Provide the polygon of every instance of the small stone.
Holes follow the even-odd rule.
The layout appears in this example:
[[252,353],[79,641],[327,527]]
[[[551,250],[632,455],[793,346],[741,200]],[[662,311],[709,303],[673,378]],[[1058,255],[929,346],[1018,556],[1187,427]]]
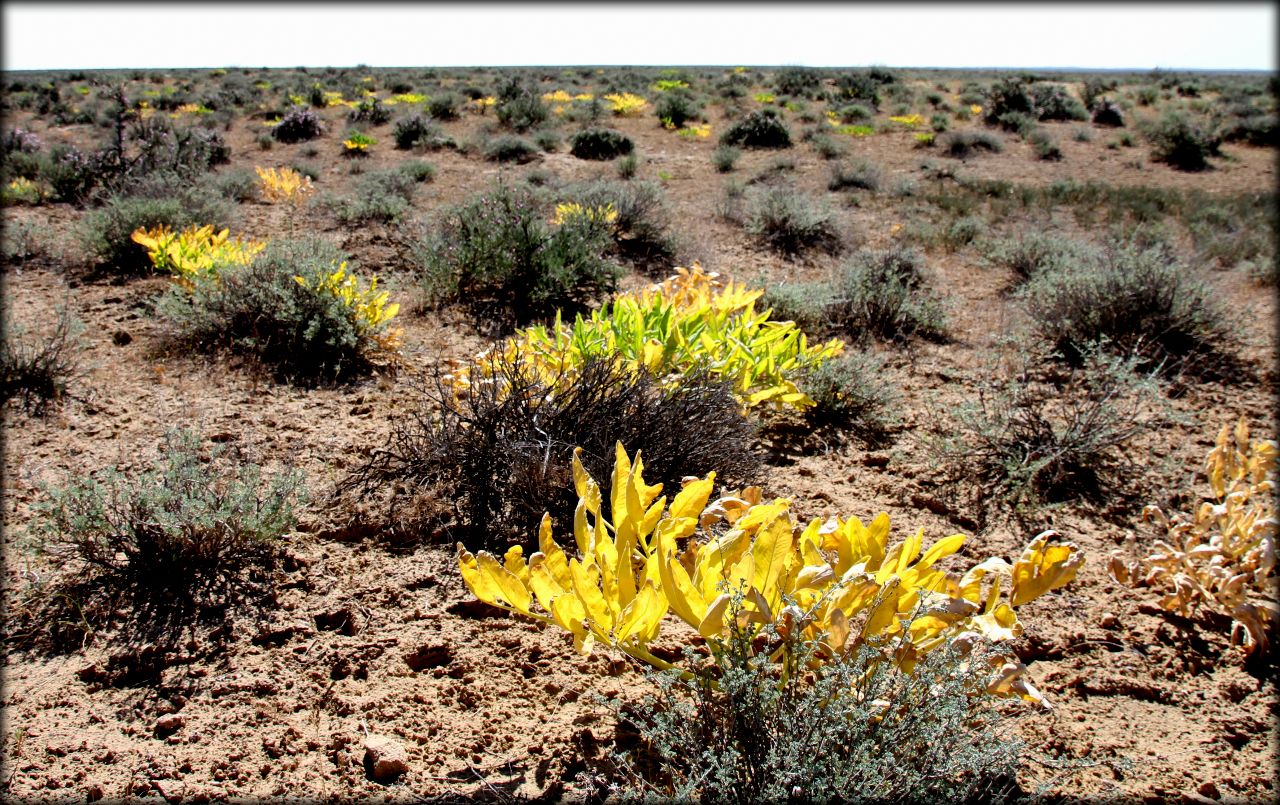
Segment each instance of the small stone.
[[155,732],[160,735],[167,735],[176,731],[185,725],[185,717],[180,714],[173,713],[162,716],[156,720],[154,727]]
[[132,335],[127,330],[118,330],[113,333],[112,339],[114,344],[118,346],[125,346],[131,343],[133,339]]
[[389,737],[377,735],[369,735],[365,741],[365,765],[375,781],[386,782],[393,780],[408,769],[408,757],[404,746],[399,742]]

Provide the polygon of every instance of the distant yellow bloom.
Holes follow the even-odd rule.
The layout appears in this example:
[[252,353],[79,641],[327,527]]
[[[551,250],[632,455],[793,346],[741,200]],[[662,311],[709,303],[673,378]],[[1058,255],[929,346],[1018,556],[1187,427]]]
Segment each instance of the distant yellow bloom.
[[557,203],[555,215],[551,222],[557,226],[561,226],[568,222],[578,218],[584,218],[589,221],[612,223],[618,218],[618,212],[612,203],[599,207],[586,207],[576,202]]
[[624,117],[633,117],[639,114],[647,103],[644,98],[630,93],[604,95],[604,99],[610,102],[612,113],[617,116]]
[[972,104],[969,108],[972,115],[976,116],[981,114],[983,110],[983,106],[976,104]]
[[301,198],[313,190],[311,179],[290,168],[286,167],[278,169],[257,167],[255,169],[261,181],[263,198],[271,203],[279,201],[294,202],[299,202]]

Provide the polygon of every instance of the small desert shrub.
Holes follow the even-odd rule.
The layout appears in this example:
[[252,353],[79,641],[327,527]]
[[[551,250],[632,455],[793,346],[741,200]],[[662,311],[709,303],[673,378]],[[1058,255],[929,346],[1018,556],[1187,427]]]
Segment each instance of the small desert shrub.
[[175,191],[159,187],[154,191],[160,195],[112,196],[103,207],[87,215],[80,231],[80,240],[99,268],[117,274],[142,274],[151,272],[151,264],[144,249],[132,240],[132,233],[140,228],[152,229],[163,225],[175,231],[194,226],[213,225],[216,230],[225,227],[230,216],[229,206],[225,199],[189,188]]
[[395,121],[392,134],[397,149],[421,148],[431,150],[447,147],[453,147],[454,141],[443,133],[443,129],[430,117],[416,113]]
[[774,88],[778,95],[787,95],[801,97],[812,97],[821,87],[822,74],[817,69],[799,66],[788,66],[780,69],[774,76]]
[[500,88],[495,111],[498,120],[501,125],[517,132],[524,132],[537,127],[546,122],[550,116],[550,110],[537,92],[521,83],[518,79],[513,78]]
[[878,109],[880,105],[879,89],[882,83],[866,71],[842,74],[836,77],[836,97],[842,101],[860,101],[870,105],[874,109]]
[[754,195],[743,226],[761,245],[791,258],[815,249],[834,255],[843,249],[843,243],[831,212],[818,201],[793,188],[783,186],[762,189]]
[[221,197],[234,202],[247,202],[255,200],[258,196],[259,179],[253,170],[242,167],[223,171],[208,178],[203,184]]
[[484,155],[487,160],[499,162],[515,162],[519,164],[525,164],[539,157],[540,151],[535,145],[525,138],[511,135],[504,135],[491,139],[484,147]]
[[957,158],[966,158],[982,150],[994,153],[998,153],[1003,150],[1003,146],[998,136],[986,131],[956,131],[944,134],[939,139],[940,150],[946,155]]
[[1121,127],[1125,125],[1123,112],[1118,105],[1108,99],[1102,99],[1093,109],[1091,121],[1094,125],[1109,127]]
[[984,121],[989,125],[1000,125],[1001,118],[1011,113],[1017,113],[1031,117],[1035,116],[1035,104],[1029,87],[1019,78],[1004,78],[995,82],[987,89],[984,99],[979,102],[983,108]]
[[[273,542],[294,525],[294,508],[303,493],[301,474],[291,471],[265,479],[257,465],[228,465],[218,445],[202,450],[199,436],[189,430],[169,431],[155,468],[133,473],[121,473],[110,467],[57,488],[45,488],[45,498],[37,503],[31,538],[39,551],[68,563],[80,586],[92,586],[110,593],[127,593],[138,604],[162,602],[206,606],[225,605],[227,594],[246,588],[245,569],[267,565],[274,553]],[[169,614],[158,606],[154,612]]]
[[1082,121],[1088,119],[1088,113],[1085,107],[1080,101],[1068,94],[1064,88],[1050,84],[1037,84],[1032,86],[1033,103],[1038,121]]
[[1047,161],[1061,161],[1063,154],[1055,138],[1042,129],[1037,129],[1027,137],[1027,141],[1033,148],[1038,158]]
[[1137,436],[1161,424],[1157,414],[1146,413],[1161,396],[1152,376],[1139,374],[1137,361],[1088,350],[1082,356],[1080,366],[1063,372],[1056,367],[1038,368],[1028,359],[1021,366],[984,381],[975,400],[955,408],[956,432],[946,439],[929,442],[957,478],[973,487],[980,514],[984,517],[992,506],[1010,506],[1015,512],[1042,504],[1081,498],[1098,500],[1125,487],[1125,477],[1134,471],[1125,448]]
[[432,303],[464,301],[479,321],[487,321],[497,330],[551,316],[560,308],[569,316],[587,309],[595,300],[615,289],[620,270],[603,256],[611,241],[611,223],[588,216],[573,216],[561,226],[550,224],[529,190],[500,186],[442,211],[431,233],[421,242],[418,253],[428,300]]
[[1201,171],[1211,167],[1207,158],[1219,155],[1220,138],[1202,123],[1190,120],[1186,116],[1176,112],[1168,112],[1144,132],[1152,147],[1152,159],[1183,171]]
[[620,179],[625,180],[632,180],[638,173],[640,162],[636,153],[633,152],[618,159],[615,164],[616,172]]
[[325,129],[318,113],[311,109],[296,108],[286,113],[272,130],[273,138],[282,143],[296,143],[314,139],[322,135]]
[[851,188],[873,191],[879,191],[883,181],[883,173],[877,165],[864,160],[858,160],[850,163],[839,163],[834,166],[827,186],[829,190],[836,191]]
[[986,226],[982,218],[974,215],[965,215],[952,220],[942,232],[941,241],[942,246],[949,252],[953,252],[972,243],[985,233]]
[[65,307],[59,311],[51,331],[42,337],[31,336],[6,320],[4,336],[0,345],[0,408],[14,399],[27,414],[43,415],[50,405],[59,401],[66,394],[69,383],[80,375],[78,351],[81,347],[80,336],[85,327]]
[[84,201],[103,180],[104,172],[100,155],[84,153],[73,147],[59,144],[52,146],[47,154],[43,154],[39,163],[39,177],[49,184],[51,200],[78,204]]
[[[750,450],[754,431],[728,385],[690,379],[669,390],[644,373],[632,374],[619,363],[603,360],[588,361],[567,383],[547,378],[515,357],[500,359],[492,381],[472,384],[458,394],[441,376],[393,426],[389,441],[343,484],[367,494],[393,487],[418,492],[432,489],[453,503],[466,545],[489,549],[515,541],[528,544],[545,511],[561,529],[572,523],[578,499],[571,475],[571,456],[575,446],[583,448],[582,464],[593,477],[607,477],[619,441],[630,453],[642,452],[647,479],[678,490],[682,478],[716,469],[721,477],[743,483],[754,479],[761,460]],[[472,367],[473,376],[480,376],[479,365]]]
[[571,139],[570,153],[575,157],[586,160],[610,160],[632,152],[634,148],[632,140],[619,132],[610,129],[590,128],[575,133]]
[[1015,276],[1014,284],[1018,285],[1045,271],[1070,270],[1090,260],[1096,259],[1096,249],[1086,242],[1062,236],[1036,231],[1025,231],[1011,237],[991,241],[985,245],[985,258],[987,262],[1010,270]]
[[888,340],[907,340],[913,338],[942,339],[945,332],[945,317],[940,302],[926,289],[928,277],[920,252],[895,245],[887,250],[860,250],[838,271],[835,279],[836,297],[827,308],[827,316],[835,331],[854,339],[864,338],[868,335]]
[[846,124],[859,123],[869,121],[874,117],[874,110],[871,108],[862,104],[848,104],[833,110],[840,122]]
[[1207,287],[1192,278],[1190,268],[1168,247],[1159,244],[1147,247],[1126,243],[1112,243],[1092,259],[1067,270],[1041,271],[1019,291],[1030,316],[1056,352],[1072,363],[1079,364],[1091,345],[1103,342],[1107,349],[1122,355],[1139,354],[1145,359],[1144,368],[1162,366],[1170,370],[1208,358],[1224,362],[1231,339],[1225,316]]
[[[1016,799],[1015,775],[1023,748],[1003,722],[995,699],[985,692],[983,649],[968,657],[948,646],[925,655],[914,673],[904,673],[867,646],[820,664],[821,643],[803,638],[801,630],[766,627],[759,636],[751,629],[733,626],[725,646],[698,664],[706,671],[684,679],[674,672],[646,672],[657,693],[635,703],[613,705],[620,723],[637,738],[635,749],[616,749],[597,768],[597,781],[627,801],[693,801],[710,803],[835,802],[850,799],[883,802],[1004,802]],[[756,656],[752,640],[779,647],[781,670]],[[742,606],[739,593],[727,623],[746,623],[736,613]]]
[[399,220],[409,210],[416,184],[426,179],[420,179],[412,173],[398,168],[375,170],[363,174],[356,183],[353,195],[347,197],[327,199],[327,205],[340,222],[351,224],[370,221],[393,222]]
[[844,144],[823,133],[818,133],[808,139],[817,154],[824,160],[831,160],[836,159],[844,155],[847,151]]
[[452,93],[444,93],[430,97],[426,105],[427,112],[432,119],[450,121],[458,119],[459,115],[459,108],[462,102],[460,97]]
[[315,237],[275,240],[247,266],[221,271],[216,281],[198,282],[189,290],[175,284],[161,299],[156,309],[168,323],[173,341],[205,352],[226,350],[251,357],[270,370],[277,379],[307,385],[325,382],[340,382],[364,375],[387,362],[394,339],[385,322],[371,322],[371,306],[347,304],[339,295],[324,291],[325,281],[341,267],[348,276],[356,273],[338,247]]
[[786,148],[791,146],[790,132],[772,109],[752,111],[746,118],[734,124],[719,138],[722,145],[735,145],[750,148]]
[[362,100],[350,110],[347,117],[349,122],[354,124],[359,123],[375,126],[387,123],[391,118],[391,111],[376,98],[369,97]]
[[587,208],[609,208],[616,212],[611,228],[614,250],[619,257],[645,269],[653,269],[664,275],[668,272],[678,250],[676,239],[670,230],[671,215],[661,186],[653,181],[615,182],[599,180],[573,186],[566,190],[566,196]]
[[688,121],[696,119],[702,112],[701,106],[691,94],[686,91],[676,90],[671,90],[663,93],[656,103],[654,109],[654,114],[660,121],[662,125],[676,129],[683,128]]
[[542,151],[546,153],[553,153],[558,150],[562,142],[560,134],[553,129],[548,128],[544,128],[535,132],[533,138],[534,144]]
[[726,145],[720,145],[712,152],[712,162],[718,173],[727,173],[732,171],[736,163],[741,156],[741,150],[732,146]]
[[841,431],[854,433],[872,445],[883,442],[889,429],[897,419],[896,410],[901,404],[901,397],[892,386],[883,379],[885,364],[882,360],[864,352],[851,351],[833,360],[821,364],[806,377],[802,385],[806,393],[816,402],[816,406],[804,412],[809,424],[815,428],[831,427]]

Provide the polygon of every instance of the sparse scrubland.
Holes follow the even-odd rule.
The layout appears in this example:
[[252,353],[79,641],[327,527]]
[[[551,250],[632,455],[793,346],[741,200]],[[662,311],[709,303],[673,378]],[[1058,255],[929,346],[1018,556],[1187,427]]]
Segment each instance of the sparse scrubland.
[[999,801],[1102,799],[1268,801],[1274,798],[1275,693],[1276,77],[1171,71],[1076,75],[789,67],[714,68],[328,69],[6,73],[3,99],[3,306],[5,711],[0,796],[17,801],[424,800]]

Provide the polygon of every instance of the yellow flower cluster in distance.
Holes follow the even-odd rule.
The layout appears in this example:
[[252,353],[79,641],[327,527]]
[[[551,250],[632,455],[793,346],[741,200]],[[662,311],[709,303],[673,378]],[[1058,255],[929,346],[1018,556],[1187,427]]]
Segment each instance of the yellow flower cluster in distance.
[[890,116],[889,121],[910,127],[922,126],[926,121],[924,117],[918,114],[912,114],[901,116]]
[[981,114],[983,110],[983,106],[976,104],[972,104],[969,108],[970,113],[975,116],[977,116]]
[[9,204],[38,204],[43,195],[39,186],[28,178],[18,177],[10,181],[4,192],[4,203]]
[[610,102],[612,114],[621,117],[634,117],[640,114],[647,104],[645,98],[626,92],[619,94],[607,94],[603,98]]
[[294,276],[295,281],[304,288],[332,296],[353,312],[355,324],[360,335],[369,335],[384,349],[393,349],[400,336],[400,330],[381,335],[377,332],[399,312],[399,303],[388,303],[390,293],[377,291],[377,277],[372,277],[368,288],[362,289],[358,279],[347,271],[347,264],[344,260],[332,272],[324,274],[318,282],[311,284],[303,276]]
[[256,167],[255,169],[260,179],[261,189],[264,199],[271,203],[280,202],[298,202],[313,190],[310,177],[301,174],[291,168],[283,167],[279,169]]
[[153,229],[140,228],[132,233],[132,240],[145,248],[154,267],[172,274],[180,285],[189,289],[204,281],[217,281],[222,270],[228,267],[246,265],[265,247],[265,243],[249,239],[230,238],[228,228],[215,233],[212,226],[194,227],[175,233],[163,225]]
[[400,104],[418,104],[425,103],[429,98],[427,95],[419,93],[401,93],[390,96],[382,103],[388,106],[392,106]]
[[874,127],[869,125],[853,124],[855,125],[844,125],[838,126],[834,129],[834,133],[857,137],[869,136],[875,133]]
[[687,138],[697,138],[702,139],[709,138],[711,134],[711,128],[710,124],[703,124],[699,125],[695,125],[682,128],[677,131],[677,135]]
[[352,134],[343,140],[344,152],[349,155],[362,155],[366,153],[369,148],[377,143],[376,139],[370,136],[358,132]]
[[613,223],[618,218],[618,212],[612,203],[599,207],[586,207],[576,202],[558,203],[551,224],[561,226],[576,219],[585,219],[591,222],[598,222]]
[[492,96],[487,96],[480,98],[469,100],[469,108],[478,113],[484,114],[486,110],[496,104],[496,98]]
[[754,98],[758,103],[765,104],[770,104],[775,101],[775,97],[772,93],[763,92],[755,94]]
[[675,89],[687,88],[689,86],[685,81],[674,79],[660,79],[655,83],[653,88],[659,92],[664,92]]
[[701,369],[714,378],[731,381],[733,391],[745,408],[764,407],[802,409],[814,406],[814,401],[796,386],[795,379],[841,353],[844,345],[838,340],[811,346],[794,322],[770,321],[771,311],[756,312],[754,304],[763,293],[732,282],[724,283],[695,263],[690,269],[678,268],[674,277],[642,291],[616,296],[611,302],[568,325],[557,318],[552,326],[533,325],[481,356],[476,367],[482,377],[472,378],[472,369],[460,368],[449,377],[456,393],[461,393],[474,382],[491,382],[501,362],[520,360],[549,385],[572,383],[577,371],[590,359],[613,358],[634,372],[644,371],[668,386],[678,385],[690,372]]
[[559,89],[553,92],[545,93],[541,96],[544,101],[555,103],[563,104],[571,102],[574,98],[569,93],[562,89]]
[[[464,583],[479,600],[570,632],[578,651],[587,655],[598,642],[662,669],[675,667],[650,651],[668,612],[691,627],[704,639],[726,650],[733,613],[740,627],[761,631],[768,624],[784,635],[794,630],[819,649],[816,662],[830,661],[866,647],[910,675],[923,655],[945,645],[969,652],[978,641],[1007,642],[1023,633],[1015,608],[1072,581],[1085,559],[1075,544],[1059,542],[1054,531],[1037,535],[1013,564],[991,557],[960,574],[937,566],[962,548],[966,537],[955,533],[925,548],[923,529],[891,546],[889,517],[882,513],[866,525],[857,518],[799,521],[784,497],[765,502],[759,488],[725,492],[712,502],[715,473],[686,480],[670,499],[644,480],[641,454],[631,459],[617,442],[606,518],[605,493],[584,469],[575,448],[571,469],[578,499],[572,529],[576,557],[565,551],[554,538],[551,517],[543,516],[536,551],[526,561],[520,545],[511,546],[500,559],[482,550],[474,556],[459,543],[456,556]],[[991,658],[986,686],[989,693],[1043,703],[1043,697],[1023,675],[1026,666],[1008,654]],[[759,662],[779,662],[770,645],[750,643]],[[738,613],[731,609],[735,595],[741,602]]]

